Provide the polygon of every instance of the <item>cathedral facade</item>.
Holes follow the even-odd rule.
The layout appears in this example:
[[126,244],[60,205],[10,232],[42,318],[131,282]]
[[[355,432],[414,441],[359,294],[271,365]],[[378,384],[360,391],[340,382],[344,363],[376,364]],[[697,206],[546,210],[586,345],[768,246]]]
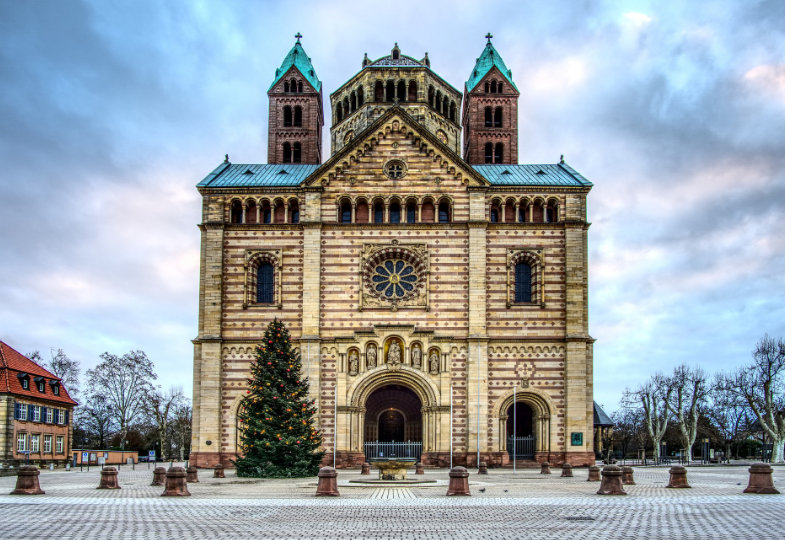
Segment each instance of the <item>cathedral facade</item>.
[[268,164],[234,164],[227,159],[197,185],[202,198],[201,249],[198,335],[194,341],[194,399],[192,463],[203,468],[235,459],[239,442],[237,412],[242,405],[256,348],[268,323],[276,317],[286,324],[301,357],[317,409],[326,462],[353,467],[375,457],[410,457],[429,465],[506,465],[514,459],[593,465],[592,339],[588,332],[587,220],[585,198],[593,185],[562,160],[551,164],[518,164],[517,109],[519,91],[490,38],[460,92],[433,71],[427,53],[420,60],[402,54],[397,44],[388,55],[372,62],[366,55],[359,71],[331,95],[330,157],[322,156],[324,113],[321,82],[298,39],[275,74],[269,90]]

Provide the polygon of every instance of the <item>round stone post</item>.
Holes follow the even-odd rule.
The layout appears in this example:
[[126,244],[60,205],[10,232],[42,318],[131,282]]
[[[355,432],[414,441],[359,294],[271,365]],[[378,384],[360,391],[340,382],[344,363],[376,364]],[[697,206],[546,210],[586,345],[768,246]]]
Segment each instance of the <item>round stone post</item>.
[[114,467],[104,467],[101,472],[101,477],[99,485],[96,489],[121,489],[118,482],[118,470]]
[[595,465],[593,465],[588,468],[588,477],[587,481],[599,481],[601,480],[600,475],[600,467]]
[[633,468],[629,466],[621,466],[622,476],[622,485],[634,485],[636,484],[634,480],[633,473]]
[[755,463],[750,466],[749,471],[749,479],[748,486],[742,493],[770,494],[777,494],[781,493],[774,487],[772,476],[772,469],[770,465],[763,463]]
[[562,466],[561,477],[573,477],[573,475],[572,466],[568,463],[565,462]]
[[418,461],[415,465],[415,474],[418,475],[423,475],[424,473],[424,467],[422,463]]
[[165,489],[161,496],[189,496],[191,495],[187,487],[186,476],[187,474],[185,468],[181,467],[171,467],[166,473],[166,480]]
[[199,483],[197,468],[194,466],[189,466],[186,471],[186,481],[189,483]]
[[215,466],[214,471],[213,477],[216,478],[225,478],[224,466],[220,463]]
[[452,468],[449,472],[449,477],[450,477],[447,496],[452,496],[456,495],[469,496],[470,494],[468,480],[469,473],[465,467],[459,466]]
[[479,464],[478,470],[478,474],[487,475],[488,473],[487,467],[487,463],[481,461]]
[[165,484],[167,471],[165,467],[161,466],[155,468],[153,472],[153,479],[151,485],[154,486],[161,486]]
[[687,481],[687,472],[685,467],[677,465],[670,468],[670,476],[668,485],[666,485],[666,488],[691,488]]
[[316,496],[339,496],[339,492],[337,488],[337,471],[332,467],[323,467],[319,470],[318,477],[318,482]]
[[361,467],[361,475],[370,475],[370,463],[366,462],[364,462]]
[[29,495],[46,494],[40,487],[38,477],[40,472],[36,466],[25,465],[19,467],[15,490],[10,493],[12,495]]
[[607,465],[602,469],[601,474],[602,476],[601,485],[597,493],[599,495],[627,495],[622,486],[622,471],[620,467],[613,465]]
[[540,474],[551,474],[550,467],[550,463],[546,461],[541,463],[541,469]]

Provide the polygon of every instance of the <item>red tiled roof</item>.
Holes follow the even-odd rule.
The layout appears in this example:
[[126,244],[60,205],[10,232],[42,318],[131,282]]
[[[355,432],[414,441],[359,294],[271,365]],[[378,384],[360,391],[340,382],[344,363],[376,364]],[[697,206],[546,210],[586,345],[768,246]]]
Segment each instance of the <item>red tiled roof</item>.
[[[75,405],[78,405],[68,394],[60,379],[36,363],[24,356],[4,342],[0,341],[0,392],[5,392],[20,396]],[[18,375],[20,373],[26,373],[31,376],[29,388],[23,389]],[[35,377],[44,377],[46,381],[44,394],[39,392],[34,380]],[[60,395],[55,395],[49,382],[54,380],[60,383]]]

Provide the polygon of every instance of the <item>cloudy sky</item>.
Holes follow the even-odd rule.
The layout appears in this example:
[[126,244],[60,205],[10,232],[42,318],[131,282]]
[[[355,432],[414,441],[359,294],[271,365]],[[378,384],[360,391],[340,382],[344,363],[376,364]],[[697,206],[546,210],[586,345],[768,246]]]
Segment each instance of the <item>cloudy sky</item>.
[[288,2],[8,0],[0,5],[0,338],[22,352],[60,347],[87,368],[97,364],[99,353],[143,349],[155,361],[162,386],[180,385],[191,394],[192,340],[196,334],[200,200],[194,186],[229,153],[233,162],[266,162],[267,88],[298,31],[328,94],[359,70],[364,52],[374,59],[387,54],[396,41],[404,53],[419,58],[428,50],[434,71],[461,90],[490,31],[519,88],[520,162],[555,163],[560,155],[595,184],[590,196],[590,330],[595,339],[595,398],[610,410],[616,409],[621,391],[679,363],[700,364],[710,371],[729,369],[749,359],[752,347],[762,334],[785,335],[785,214],[785,2],[509,1]]

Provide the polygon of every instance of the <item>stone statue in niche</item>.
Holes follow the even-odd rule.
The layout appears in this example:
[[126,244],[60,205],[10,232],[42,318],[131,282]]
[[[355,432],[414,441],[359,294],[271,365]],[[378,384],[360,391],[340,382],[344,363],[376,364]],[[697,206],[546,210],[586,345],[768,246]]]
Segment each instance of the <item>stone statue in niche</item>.
[[388,351],[387,359],[387,363],[395,366],[401,363],[401,350],[400,346],[397,341],[393,341],[390,345]]
[[432,351],[429,358],[429,370],[431,374],[439,374],[439,356],[436,351]]
[[411,364],[413,368],[417,369],[421,369],[422,359],[422,351],[418,345],[414,345],[412,349],[411,358]]
[[359,368],[359,357],[358,352],[353,350],[349,356],[349,375],[357,375]]
[[375,368],[377,365],[377,353],[375,344],[369,344],[366,355],[367,367],[370,368]]

